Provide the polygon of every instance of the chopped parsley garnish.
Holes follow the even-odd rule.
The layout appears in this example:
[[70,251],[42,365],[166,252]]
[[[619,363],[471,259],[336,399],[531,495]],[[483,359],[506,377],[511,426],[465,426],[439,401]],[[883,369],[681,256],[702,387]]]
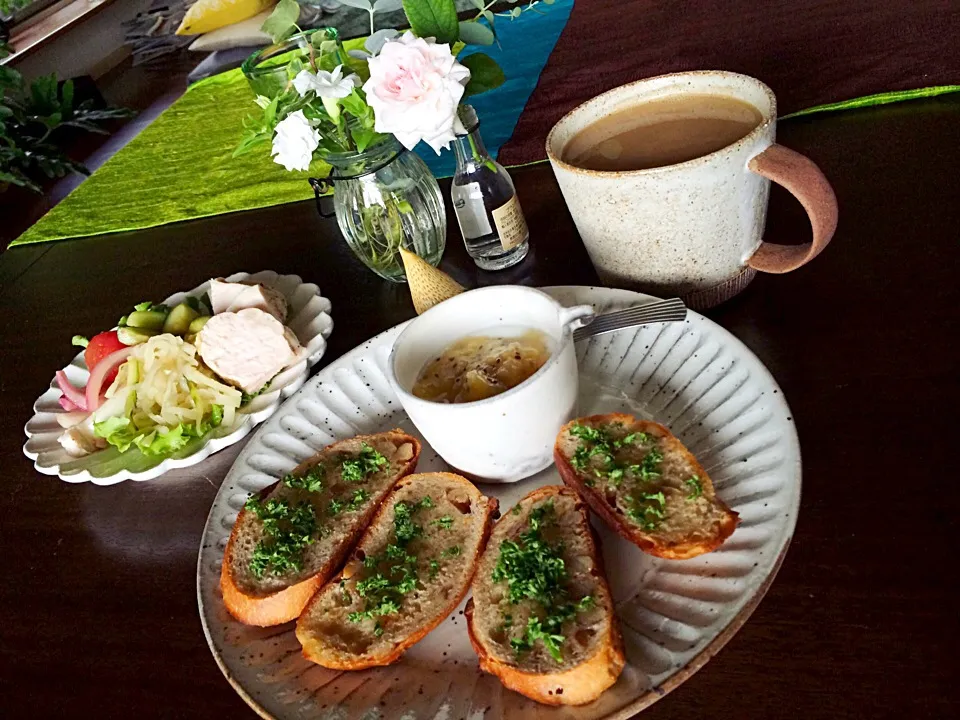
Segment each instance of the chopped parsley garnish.
[[[541,536],[541,529],[554,521],[554,504],[550,501],[533,509],[528,516],[528,528],[515,540],[504,540],[500,546],[500,554],[492,575],[493,582],[507,582],[509,603],[515,605],[524,600],[532,600],[539,605],[543,615],[532,614],[521,634],[510,639],[511,646],[517,654],[532,650],[536,642],[540,642],[555,661],[562,662],[562,645],[565,639],[561,629],[564,623],[574,618],[579,611],[592,607],[593,599],[587,596],[575,602],[570,600],[566,586],[567,576],[562,545],[552,545]],[[504,629],[512,626],[512,616],[504,615]]]
[[666,501],[663,491],[655,493],[641,493],[631,498],[632,506],[626,511],[629,518],[647,530],[654,530],[665,515],[664,510]]
[[349,499],[332,498],[327,508],[327,514],[331,517],[335,517],[345,510],[354,511],[359,509],[368,500],[370,496],[367,490],[361,488],[355,490]]
[[448,516],[443,516],[433,521],[432,525],[439,527],[443,529],[450,529],[453,524],[453,519]]
[[369,498],[369,493],[363,489],[356,489],[348,504],[349,510],[356,510]]
[[642,481],[646,482],[660,476],[659,465],[663,459],[662,453],[658,449],[654,448],[647,453],[639,464],[631,465],[629,469],[634,474],[640,477]]
[[[400,501],[394,507],[394,526],[395,542],[387,545],[382,555],[367,555],[363,561],[364,568],[374,572],[356,583],[356,591],[364,600],[364,609],[347,615],[351,623],[398,613],[404,596],[415,589],[418,581],[416,556],[407,552],[408,543],[423,533],[423,527],[413,521],[414,514],[421,509],[433,507],[433,502],[428,496],[415,503]],[[431,562],[431,579],[439,569],[439,563]],[[373,632],[378,636],[384,631],[378,620]]]
[[282,482],[290,488],[304,490],[308,492],[321,492],[323,489],[323,482],[325,475],[325,471],[323,465],[316,465],[301,476],[285,475]]
[[443,555],[448,556],[455,557],[461,555],[461,549],[459,545],[454,545],[444,550]]
[[[632,432],[617,440],[612,437],[608,427],[594,427],[575,424],[570,429],[570,434],[582,441],[571,459],[571,465],[581,473],[591,472],[589,465],[591,459],[596,456],[602,457],[602,467],[592,467],[592,475],[607,482],[611,488],[617,488],[628,478],[635,478],[643,485],[660,477],[660,466],[664,458],[663,454],[656,445],[649,448],[639,463],[627,464],[617,463],[614,456],[616,451],[627,445],[645,445],[655,440],[652,436],[643,432]],[[629,496],[630,506],[627,510],[627,517],[647,530],[654,530],[665,516],[665,499],[662,492],[653,493],[640,491]],[[687,500],[697,498],[702,491],[697,476],[695,476],[686,482],[693,489]],[[591,477],[585,477],[582,482],[590,488],[597,482]]]
[[[607,428],[575,424],[570,429],[570,434],[582,441],[575,451],[570,461],[572,466],[580,472],[587,472],[591,458],[597,456],[602,459],[603,467],[593,469],[593,473],[597,478],[605,479],[614,487],[618,487],[625,477],[625,471],[640,467],[635,465],[627,467],[616,464],[614,456],[616,451],[628,445],[648,443],[651,438],[647,433],[639,432],[630,433],[619,439],[614,439]],[[591,487],[596,483],[591,479],[585,479],[586,486]]]
[[254,512],[263,523],[264,537],[256,546],[249,566],[252,574],[259,579],[268,571],[274,575],[280,575],[291,570],[298,571],[302,569],[303,551],[306,546],[312,544],[317,527],[315,512],[313,506],[308,502],[301,502],[292,507],[286,499],[270,499],[260,503],[256,496],[252,496],[246,501],[245,509]]
[[694,500],[700,496],[703,491],[701,482],[698,476],[694,475],[687,479],[685,483],[691,490],[690,494],[685,498],[688,500]]
[[341,474],[344,481],[353,483],[362,481],[388,464],[387,458],[365,442],[361,447],[359,455],[355,458],[342,461]]
[[606,433],[600,428],[577,423],[570,428],[569,433],[578,439],[593,443],[608,443],[609,439]]

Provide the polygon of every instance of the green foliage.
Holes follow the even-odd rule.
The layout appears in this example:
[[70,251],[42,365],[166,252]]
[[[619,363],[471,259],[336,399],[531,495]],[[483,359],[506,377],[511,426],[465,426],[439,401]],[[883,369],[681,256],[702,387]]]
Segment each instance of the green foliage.
[[[58,178],[73,172],[90,174],[85,167],[67,157],[57,142],[61,128],[73,127],[84,131],[107,134],[101,125],[108,120],[128,117],[133,114],[129,110],[114,108],[94,109],[92,99],[75,105],[73,83],[69,80],[59,86],[55,75],[40,77],[27,88],[19,71],[6,66],[0,66],[0,183],[9,183],[41,193],[41,178]],[[8,47],[0,43],[0,59],[9,53]]]
[[335,29],[327,29],[293,37],[300,40],[301,49],[283,66],[287,82],[274,97],[258,96],[256,102],[263,112],[245,118],[243,138],[233,154],[237,157],[272,141],[276,125],[292,113],[302,110],[319,134],[318,157],[333,153],[362,152],[388,137],[375,131],[374,110],[367,105],[365,92],[357,86],[349,96],[337,100],[336,117],[332,115],[321,99],[311,92],[302,98],[292,84],[293,79],[303,70],[332,72],[339,64],[344,66],[344,73],[357,72],[361,80],[367,75],[365,61],[359,69],[358,62],[348,55]]
[[467,44],[484,45],[492,45],[495,40],[495,36],[492,30],[475,19],[470,21],[463,21],[459,23],[459,40]]
[[13,13],[17,10],[24,7],[29,4],[32,0],[0,0],[0,15],[9,15]]
[[[246,118],[244,137],[233,155],[238,156],[272,141],[277,124],[293,112],[302,111],[321,138],[314,156],[325,157],[332,153],[363,152],[386,139],[385,135],[376,131],[374,113],[367,103],[364,91],[358,86],[348,97],[335,100],[328,98],[326,107],[312,92],[301,98],[291,84],[302,69],[331,72],[340,64],[348,74],[353,71],[363,83],[369,76],[367,59],[378,52],[384,42],[397,36],[393,28],[374,32],[374,14],[403,8],[414,35],[450,45],[455,57],[465,45],[489,46],[496,42],[495,15],[490,9],[497,1],[473,0],[477,15],[460,23],[454,0],[340,0],[342,4],[369,12],[371,36],[362,52],[349,56],[334,29],[303,33],[297,25],[299,7],[294,0],[281,0],[262,27],[277,42],[288,40],[298,41],[300,49],[283,67],[276,90],[261,90],[267,95],[256,98],[262,114]],[[475,53],[460,61],[472,72],[463,97],[476,95],[498,87],[505,82],[504,73],[494,59],[483,53]],[[362,223],[371,236],[384,236],[391,242],[386,257],[395,258],[394,237],[403,237],[395,231],[401,227],[399,214],[403,209],[378,207],[364,213]],[[540,4],[534,0],[521,8],[516,6],[508,15],[512,18]],[[370,264],[376,266],[380,259],[373,257]]]
[[471,71],[471,77],[465,89],[464,97],[475,95],[497,88],[504,83],[505,79],[503,71],[494,59],[482,52],[477,52],[459,61]]
[[261,27],[261,31],[271,36],[275,43],[280,43],[293,34],[297,28],[296,24],[299,17],[300,7],[296,0],[280,0],[273,11]]
[[403,0],[403,7],[415,35],[422,38],[434,37],[438,43],[445,43],[452,44],[459,39],[459,25],[454,0]]

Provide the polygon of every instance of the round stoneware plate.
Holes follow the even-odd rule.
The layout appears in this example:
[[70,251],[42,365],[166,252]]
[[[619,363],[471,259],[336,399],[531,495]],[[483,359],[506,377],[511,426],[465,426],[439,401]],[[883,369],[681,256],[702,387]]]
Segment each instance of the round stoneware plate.
[[[291,624],[272,628],[250,628],[233,620],[223,606],[219,583],[222,554],[237,513],[250,493],[259,491],[328,444],[340,438],[397,427],[416,433],[386,379],[386,359],[402,325],[377,336],[320,371],[249,442],[222,484],[206,524],[198,564],[198,599],[203,628],[215,658],[230,683],[257,712],[267,718],[393,718],[411,720],[474,718],[626,718],[665,695],[703,665],[746,620],[772,581],[792,536],[800,500],[800,454],[790,411],[772,376],[740,341],[712,322],[692,312],[684,323],[654,325],[596,337],[577,344],[581,381],[578,414],[627,411],[666,424],[696,456],[710,474],[721,498],[740,514],[741,525],[718,551],[686,561],[668,561],[646,555],[595,521],[625,642],[628,664],[617,683],[592,704],[573,709],[541,706],[503,687],[494,677],[481,673],[467,636],[461,607],[392,666],[359,672],[328,671],[303,659]],[[651,301],[649,296],[604,288],[566,287],[546,290],[566,306],[587,303],[602,311]],[[553,468],[514,485],[480,485],[482,491],[498,498],[503,513],[534,487],[562,482]],[[445,464],[425,445],[417,471],[443,470]]]
[[[129,479],[140,481],[156,478],[169,470],[195,465],[213,453],[239,441],[255,427],[275,413],[283,401],[303,386],[311,368],[324,354],[333,325],[330,315],[331,302],[320,295],[318,285],[303,282],[297,275],[280,275],[269,270],[253,274],[241,272],[226,277],[228,281],[262,284],[282,292],[289,304],[289,314],[286,322],[308,353],[298,363],[285,369],[272,380],[268,390],[240,409],[233,424],[219,427],[202,441],[189,444],[183,450],[161,460],[130,454],[121,455],[110,449],[79,459],[70,457],[57,442],[62,430],[55,417],[63,411],[58,402],[61,392],[54,381],[34,404],[34,414],[24,427],[28,439],[22,451],[42,474],[55,475],[70,483],[91,482],[98,485],[110,485]],[[81,351],[64,370],[69,380],[78,387],[86,386],[89,374]],[[163,301],[170,308],[189,296],[200,297],[209,289],[209,280],[192,290],[175,294]]]

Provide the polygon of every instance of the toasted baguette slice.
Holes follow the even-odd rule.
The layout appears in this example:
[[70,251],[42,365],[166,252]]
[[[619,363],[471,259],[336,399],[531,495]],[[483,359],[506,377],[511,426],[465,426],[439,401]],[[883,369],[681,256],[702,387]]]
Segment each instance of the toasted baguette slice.
[[[432,630],[461,602],[469,587],[478,560],[488,538],[497,507],[497,500],[483,496],[468,480],[450,473],[430,473],[410,476],[399,483],[381,507],[341,574],[314,596],[298,621],[296,633],[306,658],[329,669],[355,670],[391,664]],[[372,589],[378,578],[388,580],[392,590]],[[377,612],[371,610],[384,608],[383,601],[395,603],[392,610]],[[406,579],[407,589],[398,590]]]
[[[315,514],[317,531],[302,553],[300,570],[274,574],[271,567],[257,576],[250,567],[259,543],[270,544],[271,538],[265,533],[264,524],[257,514],[246,508],[239,513],[226,548],[221,573],[221,587],[226,608],[235,618],[249,625],[270,626],[288,622],[298,617],[310,598],[338,568],[380,504],[397,482],[415,469],[421,451],[418,439],[398,430],[373,435],[355,437],[335,443],[299,466],[290,475],[301,478],[314,467],[322,465],[324,469],[322,490],[315,492],[291,488],[283,480],[267,488],[258,496],[261,502],[272,500],[285,501],[292,507],[304,501],[310,502]],[[348,482],[341,476],[342,462],[359,456],[364,445],[368,445],[385,457],[389,463],[359,481]],[[356,501],[357,490],[362,491],[361,502]]]
[[[717,498],[711,479],[689,450],[662,425],[625,414],[607,414],[576,419],[562,428],[555,444],[555,461],[565,483],[578,491],[597,514],[620,535],[650,554],[669,559],[687,559],[716,549],[736,528],[739,516]],[[577,452],[580,448],[592,449],[597,443],[575,436],[584,434],[577,426],[600,429],[615,443],[634,433],[639,434],[634,440],[614,449],[612,466],[604,453],[593,454],[583,462],[583,451],[578,461]],[[622,477],[608,474],[611,467],[624,469]],[[656,461],[656,453],[663,457]]]
[[[594,700],[617,680],[625,664],[621,638],[610,593],[586,507],[575,492],[563,486],[546,486],[531,492],[497,523],[477,570],[473,586],[473,596],[465,611],[470,642],[479,656],[481,669],[498,677],[505,686],[538,702],[551,705],[582,705]],[[561,624],[560,660],[555,659],[540,640],[535,640],[529,649],[517,652],[510,641],[523,639],[530,619],[543,619],[547,612],[539,601],[525,597],[515,604],[510,602],[508,580],[493,580],[504,542],[511,541],[525,547],[524,534],[531,529],[531,511],[545,514],[539,530],[541,540],[558,549],[563,560],[566,576],[561,586],[566,594],[558,603],[575,603],[589,596],[593,601]]]

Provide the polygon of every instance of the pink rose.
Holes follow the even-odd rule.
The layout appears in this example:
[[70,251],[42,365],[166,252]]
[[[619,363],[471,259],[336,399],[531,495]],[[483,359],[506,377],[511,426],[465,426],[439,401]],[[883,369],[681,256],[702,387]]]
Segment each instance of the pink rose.
[[455,138],[455,129],[462,129],[457,117],[457,108],[471,72],[456,61],[448,45],[416,37],[409,31],[397,39],[386,42],[378,55],[368,61],[370,77],[363,87],[368,103],[375,111],[375,131],[385,133],[391,133],[408,149],[412,149],[422,139],[438,153]]

